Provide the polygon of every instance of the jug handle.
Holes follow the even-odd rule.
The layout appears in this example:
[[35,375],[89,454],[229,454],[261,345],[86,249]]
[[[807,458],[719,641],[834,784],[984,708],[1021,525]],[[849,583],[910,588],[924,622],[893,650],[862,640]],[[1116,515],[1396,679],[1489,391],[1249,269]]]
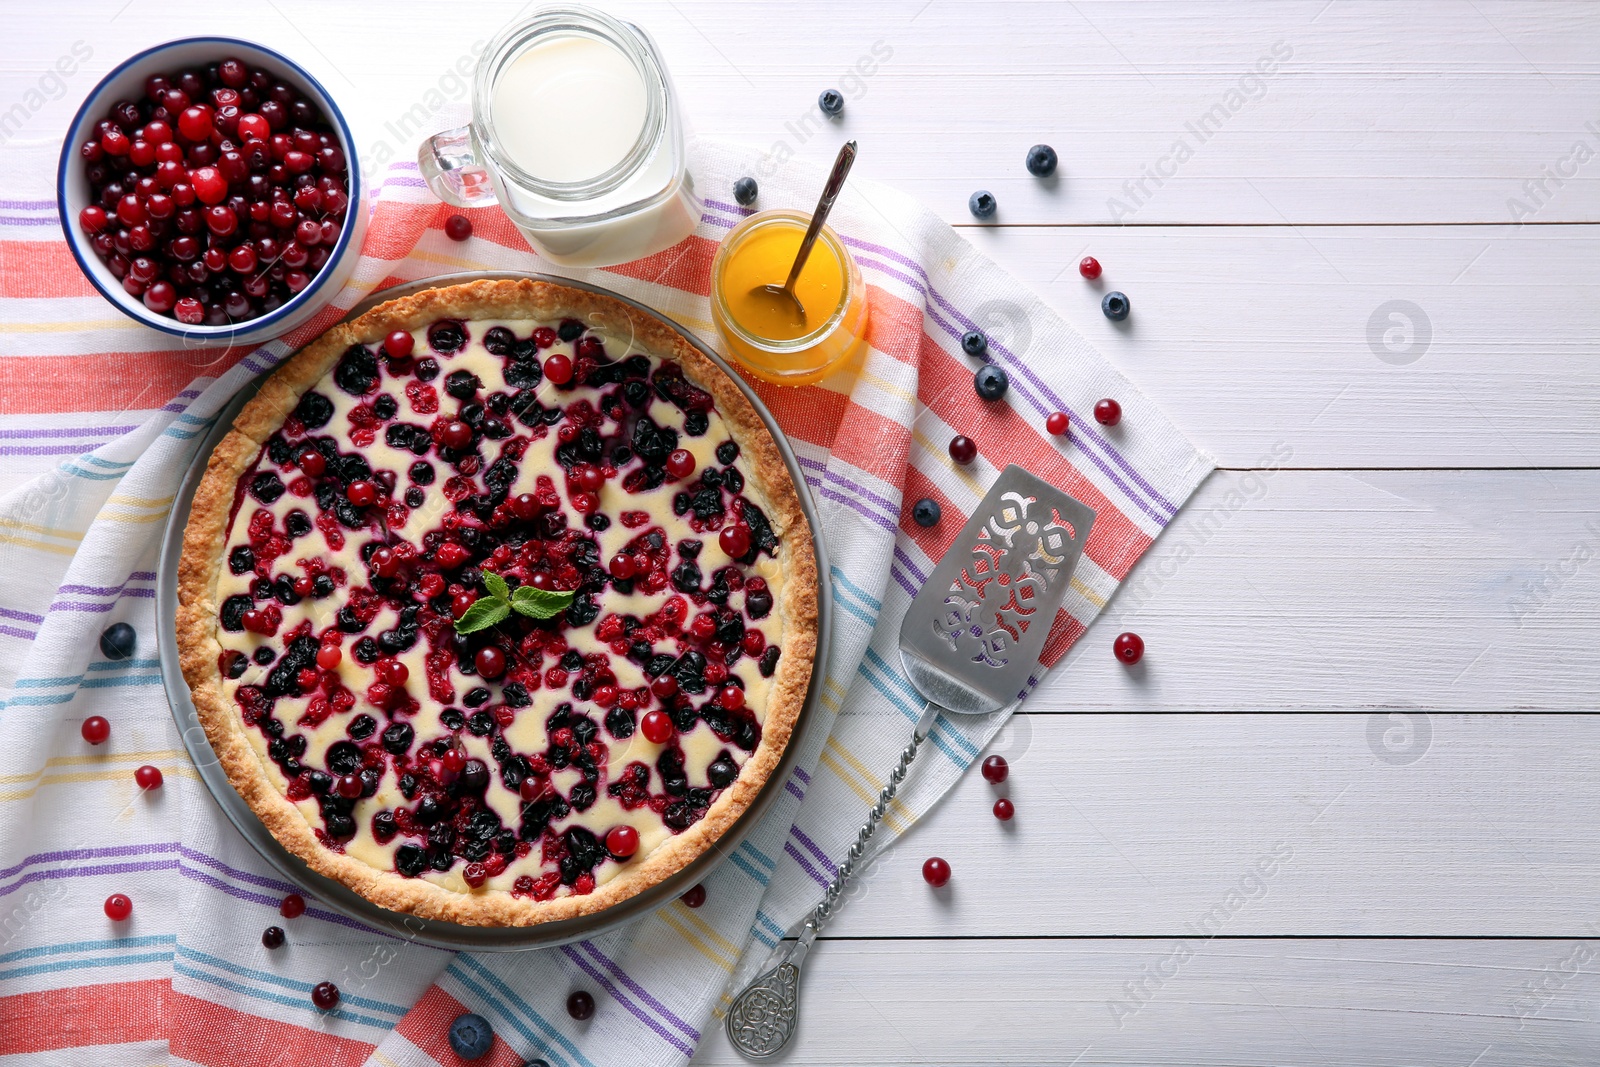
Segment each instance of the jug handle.
[[477,159],[468,127],[462,127],[432,136],[423,142],[418,151],[418,163],[421,174],[432,191],[445,202],[458,207],[475,207],[492,205],[497,202],[489,172]]

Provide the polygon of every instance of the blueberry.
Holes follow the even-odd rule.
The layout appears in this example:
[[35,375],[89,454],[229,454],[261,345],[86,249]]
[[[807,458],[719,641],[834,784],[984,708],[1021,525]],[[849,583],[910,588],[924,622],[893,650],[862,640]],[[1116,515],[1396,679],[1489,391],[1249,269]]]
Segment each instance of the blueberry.
[[1006,392],[1009,383],[1007,373],[996,364],[986,364],[975,373],[974,383],[975,389],[979,397],[986,400],[996,400]]
[[1128,317],[1131,305],[1127,297],[1121,291],[1114,291],[1106,294],[1102,301],[1102,310],[1105,316],[1113,321],[1122,321]]
[[918,525],[926,528],[935,526],[941,519],[942,512],[939,504],[931,498],[924,498],[917,501],[913,507],[912,516],[914,520]]
[[844,104],[844,98],[840,92],[834,89],[829,89],[820,94],[818,100],[818,105],[825,114],[831,116],[836,116],[843,112]]
[[448,1040],[456,1055],[465,1060],[475,1060],[487,1055],[493,1044],[493,1032],[487,1021],[481,1016],[474,1013],[466,1013],[459,1016],[451,1023],[448,1033]]
[[1025,165],[1030,174],[1040,177],[1047,177],[1053,174],[1057,166],[1058,160],[1057,154],[1052,147],[1042,144],[1031,146],[1026,156]]
[[988,344],[986,336],[981,330],[974,329],[964,333],[961,339],[961,345],[964,352],[969,356],[980,357],[986,353]]
[[972,194],[969,200],[969,210],[973,216],[979,219],[988,219],[994,215],[997,207],[997,200],[989,191],[981,190]]
[[135,652],[137,640],[134,628],[126,622],[117,622],[106,628],[100,638],[100,648],[104,656],[110,660],[122,660],[131,658]]
[[748,206],[756,200],[758,195],[758,185],[754,178],[746,176],[739,179],[734,186],[734,195],[737,203],[743,206]]

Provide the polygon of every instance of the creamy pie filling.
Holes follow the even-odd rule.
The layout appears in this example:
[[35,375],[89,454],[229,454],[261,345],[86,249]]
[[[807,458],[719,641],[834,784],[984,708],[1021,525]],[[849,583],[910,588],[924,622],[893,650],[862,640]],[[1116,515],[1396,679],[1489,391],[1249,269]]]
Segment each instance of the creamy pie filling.
[[[699,820],[757,747],[781,640],[779,545],[749,483],[749,472],[710,395],[686,380],[677,365],[638,351],[606,352],[607,338],[569,321],[441,321],[414,333],[412,355],[392,360],[381,345],[353,346],[300,403],[239,482],[218,594],[221,674],[271,782],[295,803],[325,848],[460,892],[485,888],[537,899],[590,892]],[[463,596],[486,595],[485,569],[517,585],[575,592],[571,606],[547,621],[514,614],[496,626],[463,636],[453,624]],[[664,744],[647,741],[639,723],[651,711],[666,711],[676,728]],[[607,852],[606,835],[618,825],[637,830],[638,852],[622,859]],[[718,533],[731,524],[748,533],[749,550],[736,560],[725,552]],[[542,363],[558,353],[571,360],[572,380],[558,387],[543,376]],[[477,652],[488,645],[504,654],[504,674],[483,678]],[[693,455],[694,471],[675,478],[666,459],[677,448]],[[349,498],[357,482],[376,489],[377,501],[360,506]],[[316,654],[329,642],[341,651],[333,669],[319,667]],[[472,428],[470,444],[447,444],[453,421]]]

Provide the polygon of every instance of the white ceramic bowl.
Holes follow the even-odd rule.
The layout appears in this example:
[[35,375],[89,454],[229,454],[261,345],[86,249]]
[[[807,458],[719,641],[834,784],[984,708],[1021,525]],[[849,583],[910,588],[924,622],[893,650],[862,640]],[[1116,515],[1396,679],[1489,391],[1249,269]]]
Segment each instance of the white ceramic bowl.
[[[151,328],[182,338],[189,347],[208,347],[258,343],[287,332],[310,318],[343,288],[355,266],[367,222],[364,181],[349,126],[332,97],[318,81],[296,63],[271,49],[234,38],[198,37],[173,41],[147,49],[121,63],[96,85],[77,112],[67,132],[58,168],[57,195],[61,223],[73,255],[89,281],[124,314]],[[349,204],[341,233],[326,263],[305,289],[271,312],[239,323],[215,326],[186,325],[175,318],[148,310],[140,299],[129,295],[94,251],[77,223],[80,211],[89,204],[89,186],[80,149],[116,100],[143,98],[145,80],[151,75],[200,68],[231,55],[254,67],[264,68],[293,86],[317,106],[334,131],[347,160]]]

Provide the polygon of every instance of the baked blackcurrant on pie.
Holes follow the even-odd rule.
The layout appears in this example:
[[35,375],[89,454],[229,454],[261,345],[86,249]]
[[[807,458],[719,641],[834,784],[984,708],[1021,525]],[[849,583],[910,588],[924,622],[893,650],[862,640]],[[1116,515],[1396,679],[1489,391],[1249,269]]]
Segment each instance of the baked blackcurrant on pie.
[[271,375],[215,451],[193,502],[180,569],[179,642],[183,668],[207,734],[234,785],[281,843],[319,870],[388,909],[473,925],[521,925],[591,914],[662,880],[708,848],[744,812],[778,764],[808,688],[818,626],[814,545],[794,485],[773,439],[737,384],[672,329],[624,304],[596,294],[531,280],[475,282],[396,299],[328,332]]

